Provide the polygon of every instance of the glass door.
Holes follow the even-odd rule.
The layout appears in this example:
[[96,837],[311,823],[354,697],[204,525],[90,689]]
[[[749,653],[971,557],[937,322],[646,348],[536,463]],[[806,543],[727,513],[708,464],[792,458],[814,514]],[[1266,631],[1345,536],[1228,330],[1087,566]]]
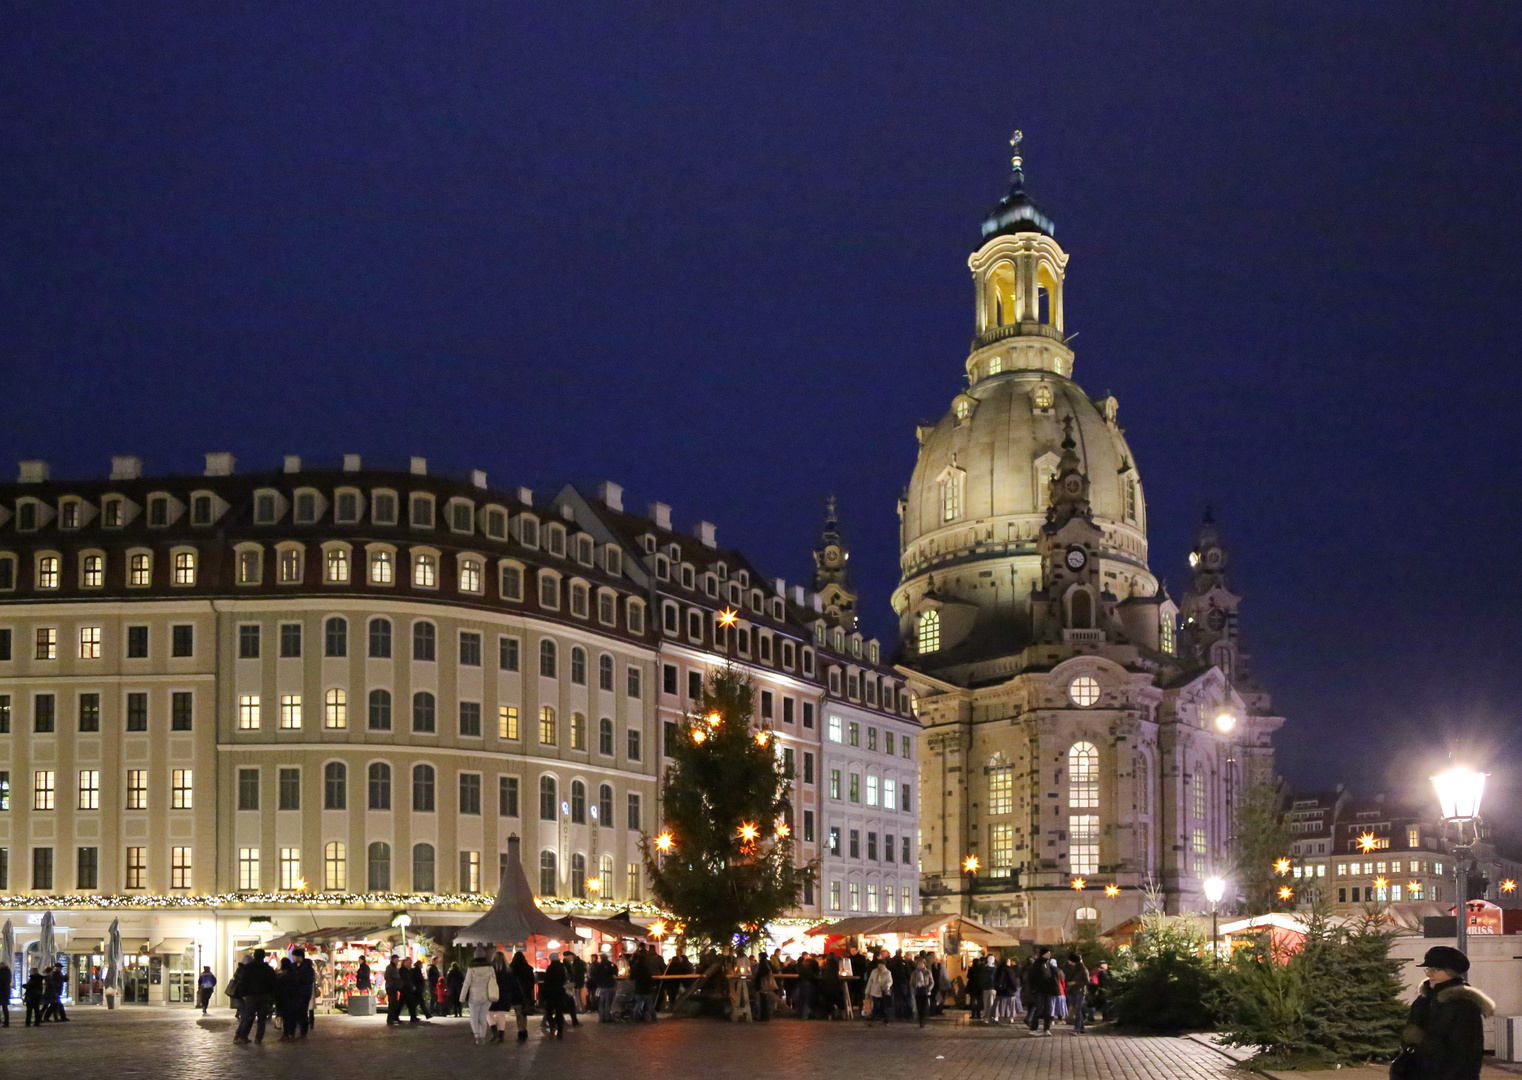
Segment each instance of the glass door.
[[150,957],[142,954],[131,954],[124,958],[123,973],[124,981],[123,1002],[129,1004],[147,1004],[149,1000],[150,970]]

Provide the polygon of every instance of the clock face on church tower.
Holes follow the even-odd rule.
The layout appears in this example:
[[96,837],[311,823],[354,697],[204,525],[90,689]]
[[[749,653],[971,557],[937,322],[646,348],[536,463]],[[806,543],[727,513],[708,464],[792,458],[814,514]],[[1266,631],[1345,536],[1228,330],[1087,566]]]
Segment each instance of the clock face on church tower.
[[842,552],[836,545],[828,545],[824,552],[824,561],[827,566],[833,568],[840,566],[842,559]]
[[1087,554],[1082,548],[1074,547],[1067,550],[1065,558],[1065,562],[1070,569],[1076,571],[1082,570],[1085,566],[1087,562]]

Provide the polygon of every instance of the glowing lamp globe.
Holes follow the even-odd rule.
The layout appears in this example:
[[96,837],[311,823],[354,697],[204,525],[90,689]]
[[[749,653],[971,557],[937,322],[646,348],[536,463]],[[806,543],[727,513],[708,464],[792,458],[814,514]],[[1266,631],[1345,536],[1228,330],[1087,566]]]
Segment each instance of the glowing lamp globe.
[[1207,899],[1213,905],[1219,903],[1224,896],[1226,883],[1222,878],[1214,876],[1204,880],[1203,889]]
[[1440,805],[1442,817],[1447,820],[1468,820],[1478,817],[1487,774],[1477,772],[1462,768],[1455,768],[1432,778]]
[[1231,711],[1224,709],[1216,715],[1215,722],[1218,730],[1224,733],[1229,733],[1233,730],[1237,723],[1237,718]]

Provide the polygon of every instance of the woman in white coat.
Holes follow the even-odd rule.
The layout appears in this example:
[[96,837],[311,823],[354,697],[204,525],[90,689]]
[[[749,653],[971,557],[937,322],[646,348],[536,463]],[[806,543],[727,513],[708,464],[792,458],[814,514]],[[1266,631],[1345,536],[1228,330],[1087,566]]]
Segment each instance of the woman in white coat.
[[461,1001],[468,1006],[470,1024],[476,1044],[484,1044],[489,1032],[487,1014],[491,1005],[497,998],[497,984],[494,970],[488,961],[486,949],[477,949],[466,972],[461,992]]

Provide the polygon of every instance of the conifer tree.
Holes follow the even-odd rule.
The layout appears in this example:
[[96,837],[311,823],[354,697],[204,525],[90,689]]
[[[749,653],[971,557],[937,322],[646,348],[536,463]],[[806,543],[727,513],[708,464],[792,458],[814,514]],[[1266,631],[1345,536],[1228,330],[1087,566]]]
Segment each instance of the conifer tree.
[[752,726],[754,688],[749,679],[731,665],[710,675],[696,711],[682,723],[662,786],[663,819],[657,836],[643,836],[641,845],[654,896],[675,918],[686,937],[718,946],[751,943],[765,934],[766,925],[797,904],[805,883],[814,876],[816,865],[795,866],[791,821],[791,784],[776,754],[773,734],[766,726]]
[[1282,901],[1276,891],[1285,879],[1275,877],[1274,863],[1290,854],[1293,837],[1286,826],[1279,808],[1281,788],[1279,783],[1258,783],[1247,789],[1237,809],[1235,828],[1234,861],[1229,877],[1241,888],[1245,903],[1245,914],[1255,915],[1294,907],[1298,896]]

